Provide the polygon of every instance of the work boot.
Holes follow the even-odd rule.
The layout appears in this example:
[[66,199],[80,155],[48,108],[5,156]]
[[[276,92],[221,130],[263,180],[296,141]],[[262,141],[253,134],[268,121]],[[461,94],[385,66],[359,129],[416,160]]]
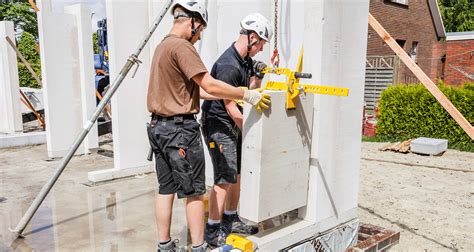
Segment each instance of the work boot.
[[240,218],[238,214],[236,214],[228,215],[224,214],[222,220],[222,224],[223,228],[227,234],[232,233],[237,233],[251,235],[258,233],[258,226],[245,224]]
[[205,241],[207,242],[206,247],[208,243],[210,245],[213,247],[219,247],[224,245],[227,235],[224,231],[221,226],[221,224],[215,224],[211,225],[208,223],[206,224],[205,233]]
[[157,252],[178,252],[177,246],[178,240],[171,240],[164,244],[158,243],[158,247]]
[[191,252],[204,252],[208,251],[208,245],[204,240],[203,244],[199,245],[201,246],[196,247],[192,246],[191,248]]

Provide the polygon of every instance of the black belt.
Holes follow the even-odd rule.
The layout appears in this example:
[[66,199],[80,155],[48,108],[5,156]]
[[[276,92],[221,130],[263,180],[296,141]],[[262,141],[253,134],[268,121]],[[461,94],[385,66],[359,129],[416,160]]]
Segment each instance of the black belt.
[[152,113],[152,120],[163,121],[173,121],[179,123],[177,122],[182,122],[185,120],[195,120],[196,118],[195,114],[185,114],[170,116],[163,116]]

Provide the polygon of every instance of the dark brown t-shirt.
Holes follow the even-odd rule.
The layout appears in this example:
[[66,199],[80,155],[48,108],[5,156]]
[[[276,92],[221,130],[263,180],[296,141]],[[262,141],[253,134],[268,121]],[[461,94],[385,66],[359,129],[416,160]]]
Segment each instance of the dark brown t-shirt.
[[168,34],[156,48],[152,60],[150,76],[148,88],[147,101],[148,111],[163,116],[170,116],[182,114],[194,114],[199,112],[200,98],[199,86],[191,79],[198,74],[208,72],[195,48],[190,42],[175,35]]

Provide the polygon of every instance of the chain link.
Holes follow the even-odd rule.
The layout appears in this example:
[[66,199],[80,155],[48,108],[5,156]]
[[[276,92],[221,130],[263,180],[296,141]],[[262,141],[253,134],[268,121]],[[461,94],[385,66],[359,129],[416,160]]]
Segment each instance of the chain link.
[[274,51],[277,51],[278,49],[278,0],[274,0]]
[[280,0],[274,0],[274,49],[273,54],[271,58],[271,62],[273,66],[273,68],[275,68],[279,66],[280,59],[278,51],[278,1]]

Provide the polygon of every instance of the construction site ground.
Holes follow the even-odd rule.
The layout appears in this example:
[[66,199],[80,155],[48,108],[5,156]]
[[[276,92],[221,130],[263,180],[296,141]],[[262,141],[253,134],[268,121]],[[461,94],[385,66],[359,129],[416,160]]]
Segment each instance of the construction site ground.
[[[157,186],[155,173],[94,185],[88,183],[87,172],[113,167],[112,141],[108,135],[101,137],[101,150],[97,153],[74,157],[24,232],[26,238],[13,241],[13,236],[8,229],[15,227],[19,220],[60,161],[48,159],[46,145],[42,145],[5,149],[0,149],[0,251],[154,251],[156,247],[156,231],[153,214],[154,197]],[[362,149],[359,202],[359,221],[401,232],[400,242],[390,249],[394,251],[440,251],[471,250],[474,246],[474,153],[449,150],[440,156],[423,156],[411,153],[407,154],[377,151],[386,143],[363,143]],[[188,240],[184,209],[182,200],[175,200],[172,230],[173,238],[179,239],[181,244],[186,244]]]

